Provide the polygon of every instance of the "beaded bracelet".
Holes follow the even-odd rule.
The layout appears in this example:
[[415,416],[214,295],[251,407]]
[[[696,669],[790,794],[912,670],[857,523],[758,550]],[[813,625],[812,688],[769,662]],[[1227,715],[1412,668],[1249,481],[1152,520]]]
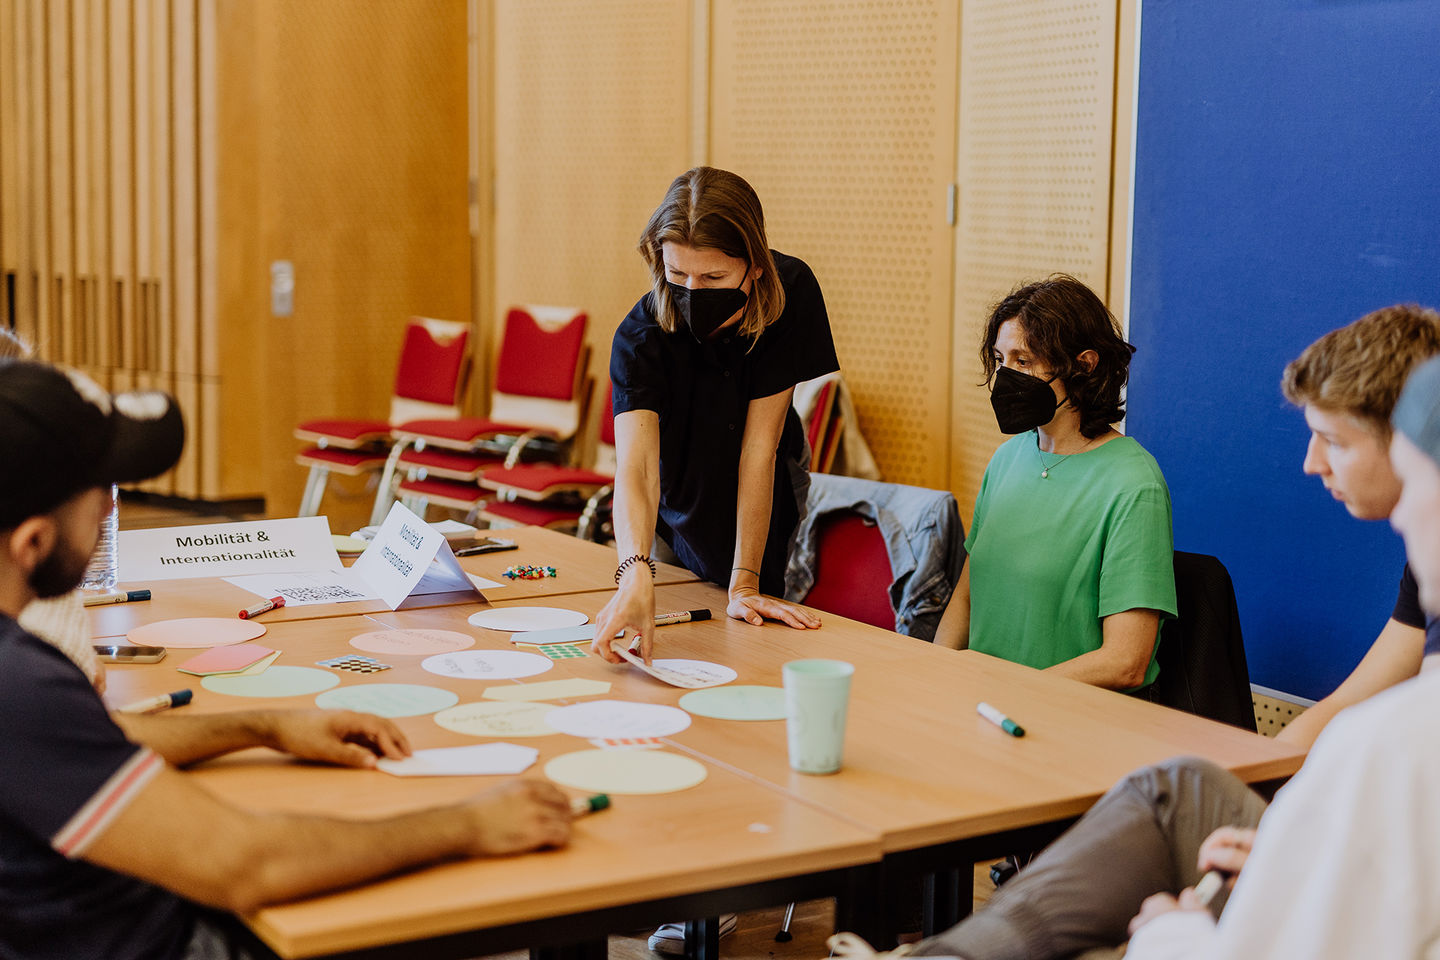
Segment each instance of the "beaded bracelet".
[[646,564],[649,568],[652,575],[652,581],[657,575],[657,569],[655,563],[650,557],[641,555],[633,555],[620,562],[614,576],[615,583],[619,584],[624,573],[630,566],[640,563]]
[[502,575],[511,580],[517,579],[534,580],[557,576],[556,568],[552,566],[520,565],[512,565],[505,570]]

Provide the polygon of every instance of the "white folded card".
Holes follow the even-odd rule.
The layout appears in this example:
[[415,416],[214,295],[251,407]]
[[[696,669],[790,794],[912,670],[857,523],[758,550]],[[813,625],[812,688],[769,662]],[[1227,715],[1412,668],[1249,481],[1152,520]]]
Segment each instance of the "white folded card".
[[395,502],[373,541],[351,567],[351,572],[364,581],[387,606],[395,610],[408,596],[442,592],[469,592],[481,597],[478,589],[459,564],[446,538],[401,503]]
[[139,581],[227,576],[307,570],[342,570],[325,516],[120,531],[118,541],[120,581]]
[[396,776],[461,776],[470,775],[519,774],[535,763],[539,749],[501,742],[449,748],[440,748],[416,751],[412,756],[401,760],[380,759],[377,763],[378,769]]

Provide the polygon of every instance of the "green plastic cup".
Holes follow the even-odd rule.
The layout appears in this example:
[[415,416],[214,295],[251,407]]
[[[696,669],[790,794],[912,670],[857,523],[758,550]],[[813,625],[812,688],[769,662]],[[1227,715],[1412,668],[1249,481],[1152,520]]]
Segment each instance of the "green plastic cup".
[[803,774],[832,774],[842,767],[844,738],[849,695],[854,666],[847,662],[825,659],[796,660],[784,664],[782,672],[785,698],[789,760],[792,769]]

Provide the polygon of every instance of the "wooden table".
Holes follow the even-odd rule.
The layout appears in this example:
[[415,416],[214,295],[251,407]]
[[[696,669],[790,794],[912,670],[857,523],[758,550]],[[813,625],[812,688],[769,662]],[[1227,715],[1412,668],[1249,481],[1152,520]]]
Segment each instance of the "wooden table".
[[[574,842],[564,850],[495,860],[473,860],[422,870],[350,890],[262,910],[244,920],[264,950],[285,958],[329,955],[463,957],[531,946],[543,957],[604,957],[604,936],[613,931],[815,897],[836,896],[849,908],[847,926],[866,926],[858,869],[877,865],[882,851],[875,832],[816,809],[742,773],[698,757],[707,766],[707,781],[689,790],[664,795],[615,797],[612,809],[578,820]],[[194,768],[197,780],[234,803],[253,809],[374,817],[457,800],[504,777],[400,778],[380,773],[302,765],[265,750],[249,750]],[[188,686],[196,693],[186,712],[208,713],[260,707],[299,708],[313,706],[314,696],[254,700],[215,694],[174,667],[198,651],[176,650],[162,664],[110,666],[105,699],[114,706]],[[279,663],[299,666],[352,651],[349,638],[377,628],[364,616],[273,623],[260,642],[282,651]],[[420,668],[422,656],[373,655],[394,667],[372,675],[340,674],[342,684],[415,683],[455,690],[465,703],[480,700],[483,689],[519,681],[475,681],[438,676]],[[479,638],[474,649],[514,649],[507,635],[464,626],[464,617],[481,606],[409,611],[406,625],[463,629]],[[428,716],[396,719],[416,749],[473,744],[481,740],[442,729]],[[583,739],[560,735],[513,740],[542,751],[532,777],[555,755],[591,748]],[[593,659],[557,661],[551,670],[530,680],[543,681],[609,670]],[[683,750],[687,731],[670,738],[676,747]]]
[[[756,627],[723,617],[724,592],[706,583],[672,583],[657,588],[657,610],[710,608],[717,619],[658,628],[656,655],[712,660],[737,669],[737,683],[780,686],[782,664],[795,658],[830,657],[855,663],[844,769],[833,777],[796,775],[787,764],[784,722],[734,722],[695,717],[689,729],[666,739],[668,747],[705,762],[711,778],[692,790],[652,798],[620,797],[613,811],[582,821],[573,849],[533,857],[455,864],[350,891],[262,911],[246,922],[278,956],[301,957],[354,949],[373,957],[404,954],[384,945],[423,940],[430,956],[465,956],[530,944],[585,943],[573,956],[603,956],[597,941],[606,931],[839,891],[846,905],[842,925],[884,936],[894,923],[853,909],[926,873],[942,878],[927,925],[942,928],[956,919],[974,859],[1031,848],[1085,810],[1124,773],[1178,754],[1203,755],[1252,783],[1284,778],[1300,765],[1300,752],[1257,735],[968,651],[959,653],[826,614],[820,631],[796,631],[774,623]],[[384,774],[305,768],[253,751],[200,769],[201,780],[248,805],[375,815],[455,797],[478,781],[397,781]],[[280,663],[301,664],[349,651],[348,637],[378,628],[370,617],[332,616],[308,621],[273,620],[262,643],[285,651]],[[611,698],[675,704],[684,693],[636,670],[589,658],[561,661],[533,682],[575,676],[611,681]],[[196,688],[196,712],[256,705],[206,692],[167,664],[110,668],[108,700],[114,704],[187,685]],[[477,647],[512,649],[507,635],[470,628],[465,619],[482,604],[470,603],[373,615],[391,625],[453,629],[477,635]],[[456,689],[468,703],[488,684],[429,675],[411,658],[381,657],[396,669],[342,682],[414,682]],[[476,742],[419,717],[398,721],[420,748]],[[1013,739],[974,713],[980,699],[992,703],[1026,726],[1027,737]],[[595,613],[612,594],[600,590],[551,596],[541,603]],[[580,566],[590,544],[545,543],[555,565]],[[558,735],[528,741],[547,757],[588,746]]]
[[[460,558],[461,566],[468,572],[502,584],[482,591],[488,601],[531,599],[614,589],[615,550],[540,527],[520,527],[495,531],[496,537],[514,540],[520,549]],[[153,598],[149,601],[88,607],[92,634],[96,639],[122,636],[134,627],[163,620],[197,617],[231,617],[260,598],[217,577],[121,583],[119,589],[152,589]],[[330,617],[391,612],[381,601],[375,600],[289,607],[264,614],[264,623],[274,623]],[[442,593],[411,597],[400,606],[404,610],[473,602],[472,594]],[[523,565],[556,566],[557,576],[538,580],[508,580],[501,575],[508,566]],[[695,582],[698,578],[683,567],[657,563],[657,584]]]

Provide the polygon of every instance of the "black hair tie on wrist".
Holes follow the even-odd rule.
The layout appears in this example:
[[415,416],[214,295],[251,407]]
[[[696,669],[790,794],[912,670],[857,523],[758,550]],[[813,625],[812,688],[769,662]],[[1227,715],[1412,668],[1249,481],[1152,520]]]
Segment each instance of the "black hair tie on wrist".
[[626,558],[619,564],[614,576],[615,584],[619,584],[625,571],[630,567],[639,563],[644,563],[649,567],[653,581],[657,575],[657,569],[655,563],[650,557],[636,554]]

